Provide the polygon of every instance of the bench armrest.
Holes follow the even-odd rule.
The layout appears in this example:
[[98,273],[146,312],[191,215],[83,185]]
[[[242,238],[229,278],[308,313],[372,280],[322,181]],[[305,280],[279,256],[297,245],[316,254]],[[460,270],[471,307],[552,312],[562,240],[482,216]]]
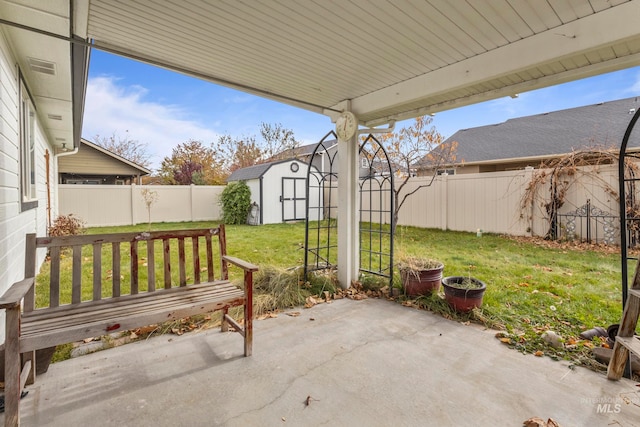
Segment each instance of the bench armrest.
[[224,255],[223,258],[226,261],[239,267],[248,272],[254,272],[259,270],[259,267],[255,265],[238,258],[226,255]]
[[21,301],[34,285],[35,281],[33,277],[14,283],[0,298],[0,309],[4,309],[13,308],[20,305]]

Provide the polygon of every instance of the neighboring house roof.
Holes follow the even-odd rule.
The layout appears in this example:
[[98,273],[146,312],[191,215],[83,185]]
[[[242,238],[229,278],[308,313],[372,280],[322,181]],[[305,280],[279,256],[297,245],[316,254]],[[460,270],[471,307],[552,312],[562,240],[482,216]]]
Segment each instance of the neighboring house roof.
[[324,143],[325,151],[332,148],[337,145],[337,140],[328,140],[326,141],[309,144],[291,149],[287,149],[279,154],[283,157],[301,157],[310,156],[318,146],[322,143]]
[[[126,159],[104,148],[85,139],[81,139],[80,146],[78,152],[70,156],[59,157],[59,173],[74,173],[108,175],[126,174],[133,175],[147,175],[151,173],[150,170]],[[93,155],[89,154],[91,151]]]
[[[640,108],[640,98],[633,97],[624,99],[508,120],[502,123],[460,130],[447,139],[444,143],[457,142],[456,158],[458,163],[470,163],[560,156],[578,150],[591,147],[619,149],[624,133],[636,109]],[[640,138],[636,138],[629,142],[629,147],[640,147]]]
[[298,161],[297,159],[285,159],[251,166],[235,170],[231,174],[227,179],[227,182],[238,181],[244,181],[261,178],[271,167],[271,166],[285,162]]

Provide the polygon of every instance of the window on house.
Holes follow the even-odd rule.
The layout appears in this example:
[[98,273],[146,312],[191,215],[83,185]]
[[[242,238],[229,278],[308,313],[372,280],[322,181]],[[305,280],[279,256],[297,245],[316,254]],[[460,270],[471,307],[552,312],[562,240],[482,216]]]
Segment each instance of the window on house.
[[455,169],[440,169],[438,170],[437,171],[437,175],[444,175],[445,173],[448,175],[454,175],[455,173]]
[[31,101],[30,96],[23,83],[21,81],[20,112],[20,168],[21,178],[20,182],[21,192],[21,210],[28,210],[37,207],[36,182],[35,129],[35,110]]

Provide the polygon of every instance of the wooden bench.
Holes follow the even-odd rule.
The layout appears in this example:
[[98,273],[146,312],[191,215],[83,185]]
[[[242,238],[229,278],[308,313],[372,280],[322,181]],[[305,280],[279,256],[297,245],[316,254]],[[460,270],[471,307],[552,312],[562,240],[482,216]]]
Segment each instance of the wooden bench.
[[[259,267],[227,255],[224,225],[210,229],[54,237],[39,237],[28,233],[26,240],[25,279],[14,284],[0,299],[0,308],[6,309],[5,368],[5,426],[19,425],[19,400],[24,386],[35,381],[35,351],[71,342],[218,310],[222,310],[222,331],[228,331],[229,324],[244,337],[244,356],[250,356],[252,352],[252,296],[253,274]],[[43,282],[34,287],[36,272],[36,250],[46,248],[49,254],[49,278],[48,289]],[[240,289],[228,281],[228,263],[244,269],[244,289]],[[244,306],[244,327],[229,316],[228,309],[235,306]],[[71,283],[61,280],[61,273],[65,268],[71,271]],[[90,275],[83,278],[83,266],[89,264]],[[218,280],[214,274],[214,258],[218,266]],[[217,235],[218,246],[212,242]]]

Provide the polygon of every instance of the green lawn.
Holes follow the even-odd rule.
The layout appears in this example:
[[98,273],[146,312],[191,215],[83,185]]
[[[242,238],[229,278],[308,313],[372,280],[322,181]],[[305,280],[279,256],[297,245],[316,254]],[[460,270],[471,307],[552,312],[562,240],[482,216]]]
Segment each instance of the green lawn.
[[[408,227],[399,227],[396,239],[396,257],[404,255],[418,255],[440,260],[445,264],[444,275],[473,275],[488,284],[482,309],[467,315],[458,315],[450,311],[440,296],[422,297],[415,301],[407,301],[402,295],[396,299],[401,302],[434,311],[446,317],[462,321],[475,321],[500,330],[503,342],[521,351],[532,353],[539,351],[551,357],[569,359],[578,364],[591,365],[590,346],[601,344],[578,340],[579,333],[595,326],[606,326],[619,322],[621,314],[620,267],[619,254],[614,251],[593,250],[555,245],[545,245],[531,241],[488,234],[478,237],[473,233],[468,233]],[[228,253],[258,265],[263,269],[274,267],[278,269],[301,266],[304,260],[304,223],[257,226],[226,226]],[[554,350],[544,344],[541,338],[542,333],[550,329],[558,333],[565,339],[565,349]],[[152,230],[209,227],[211,222],[167,223],[152,224]],[[146,224],[136,226],[91,228],[86,231],[90,234],[148,230]],[[298,287],[303,284],[293,275],[292,286]],[[400,282],[397,277],[394,281],[398,287]]]

